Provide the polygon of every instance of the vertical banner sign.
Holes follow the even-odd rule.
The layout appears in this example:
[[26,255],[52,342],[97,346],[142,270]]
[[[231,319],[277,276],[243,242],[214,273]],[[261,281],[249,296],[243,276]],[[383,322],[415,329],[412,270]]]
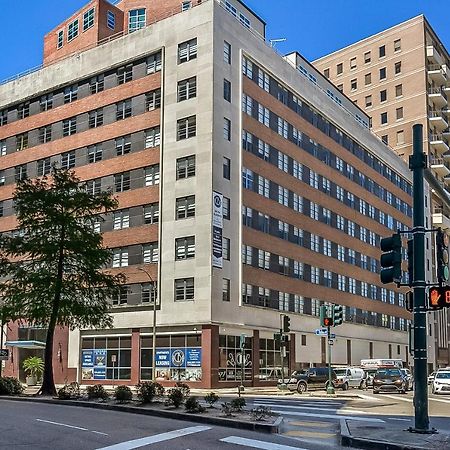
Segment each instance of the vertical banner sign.
[[223,219],[223,195],[214,191],[213,192],[213,206],[212,229],[212,266],[218,268],[223,268],[223,252],[222,241]]

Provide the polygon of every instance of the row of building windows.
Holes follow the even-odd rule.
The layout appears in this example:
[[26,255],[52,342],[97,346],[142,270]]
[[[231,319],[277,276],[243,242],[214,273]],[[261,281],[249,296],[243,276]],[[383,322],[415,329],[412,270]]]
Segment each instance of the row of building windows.
[[[84,113],[83,115],[71,117],[55,123],[17,135],[9,141],[10,144],[6,151],[7,154],[15,151],[19,151],[65,137],[94,128],[109,124],[159,108],[161,104],[161,91],[159,89],[145,94],[145,97],[141,96],[130,98],[108,106]],[[7,145],[6,139],[0,142],[0,147]],[[13,141],[15,137],[15,148],[13,148]]]
[[[67,27],[67,42],[69,42],[76,38],[79,34],[80,26],[80,20],[82,24],[82,32],[86,31],[94,26],[95,16],[95,8],[93,7],[84,12],[81,19],[78,18],[69,23]],[[57,48],[59,49],[64,46],[64,37],[65,29],[60,29],[57,33]]]
[[[397,39],[393,41],[393,53],[395,54],[401,51],[401,39]],[[379,46],[378,51],[378,56],[380,60],[386,57],[386,44]],[[349,63],[349,69],[352,71],[357,68],[357,56],[355,56],[350,58]],[[369,64],[372,60],[372,51],[366,51],[363,56],[364,64]],[[341,62],[336,64],[336,75],[342,75],[344,72],[344,64],[345,63]],[[330,68],[325,68],[324,71],[324,76],[328,78],[330,77]]]
[[[387,79],[387,67],[383,67],[379,69],[378,76],[378,81],[383,81]],[[401,74],[402,68],[401,61],[394,62],[394,75],[397,75]],[[358,78],[350,79],[350,89],[352,92],[358,90]],[[368,86],[372,84],[372,73],[370,72],[364,75],[364,86]]]
[[[396,219],[391,215],[384,212],[377,208],[323,176],[308,167],[290,158],[278,151],[277,159],[273,158],[271,162],[275,166],[299,180],[343,203],[362,214],[384,225],[390,229],[404,228],[404,224]],[[258,175],[246,168],[242,174],[244,187],[252,190],[292,208],[299,206],[298,195],[294,192],[286,190],[286,198],[281,201],[279,195],[280,187],[274,182]],[[408,206],[403,202],[400,204],[395,202],[388,194],[387,199],[391,202],[393,206],[404,213],[406,212],[401,206]],[[258,147],[258,156],[265,157],[260,151],[267,151],[268,162],[270,157],[268,147]],[[246,141],[248,136],[243,136]],[[245,140],[244,148],[248,148],[246,146]]]
[[[315,316],[319,316],[320,312],[320,306],[329,303],[319,299],[306,297],[297,294],[293,294],[256,286],[244,283],[242,286],[242,300],[243,304],[263,307],[284,311]],[[395,330],[406,331],[407,323],[405,319],[378,313],[371,311],[365,311],[355,307],[344,306],[344,321],[349,322],[388,328]]]
[[[299,228],[295,226],[246,206],[242,206],[242,215],[243,225],[252,228],[256,230],[287,241],[310,250],[336,259],[378,274],[379,267],[379,263],[376,259],[366,255],[305,230]],[[354,236],[375,247],[379,245],[379,236],[369,230],[368,233],[365,228],[359,226],[359,234],[356,233],[356,226],[353,221],[348,221],[347,228]],[[344,220],[342,220],[342,231],[344,231]],[[343,217],[336,214],[335,217]]]
[[[338,290],[370,299],[397,305],[403,308],[404,304],[404,295],[400,293],[362,281],[321,268],[317,267],[283,256],[253,247],[246,245],[242,245],[242,258],[243,264],[292,278]],[[365,256],[339,245],[337,251],[337,255],[332,256],[330,251],[327,256],[334,257],[353,265],[361,266],[355,262],[357,257]],[[312,245],[318,245],[319,240],[317,236],[311,234],[311,239]],[[327,248],[331,251],[331,246]]]
[[320,113],[300,99],[294,94],[265,72],[248,58],[243,57],[242,64],[242,70],[245,76],[252,80],[262,88],[321,131],[350,152],[370,167],[379,173],[396,186],[410,195],[412,195],[412,185],[405,179],[374,155],[360,145],[344,132],[340,130],[333,124],[323,117]]
[[80,99],[103,91],[156,72],[160,72],[162,65],[161,52],[156,52],[143,59],[138,60],[125,66],[120,67],[79,82],[80,83],[70,85],[54,92],[49,93],[22,103],[16,106],[12,106],[7,109],[0,110],[0,126],[3,126],[11,122],[25,118]]
[[[354,237],[358,230],[364,230],[364,235],[370,235],[371,231],[340,215],[260,175],[243,167],[242,178],[243,187],[259,194],[299,213],[304,214],[317,221],[323,222],[332,227],[347,231],[349,235]],[[336,199],[341,203],[357,211],[362,215],[368,217],[392,230],[399,228],[402,224],[395,220],[392,216],[381,211],[332,182],[325,178],[320,179],[315,172],[309,169],[309,177],[298,173],[298,179],[308,184],[315,189],[323,192]],[[372,234],[379,239],[379,236],[374,233]],[[304,173],[308,170],[305,166]]]
[[[412,208],[405,202],[401,200],[389,191],[355,168],[338,157],[333,153],[310,138],[288,122],[260,104],[247,95],[243,93],[243,112],[247,113],[264,125],[277,132],[280,136],[306,151],[321,161],[337,170],[350,179],[370,192],[393,206],[394,206],[410,217],[412,216]],[[249,147],[252,153],[260,153],[260,147],[267,147],[269,154],[268,160],[270,161],[270,147],[265,143],[260,141],[253,146],[253,136],[244,131],[243,136],[244,148]],[[273,149],[274,153],[278,152],[277,160],[280,160],[280,153],[286,162],[284,170],[292,174],[293,167],[297,161]],[[257,145],[258,152],[253,148]],[[292,166],[288,163],[291,161]]]
[[[79,149],[73,150],[25,164],[16,166],[14,168],[6,169],[0,171],[0,185],[7,184],[11,184],[27,177],[42,176],[49,174],[51,170],[52,165],[55,164],[65,169],[69,169],[109,159],[118,156],[122,156],[129,153],[159,146],[160,142],[160,128],[159,126],[136,133],[119,137],[113,140],[103,142]],[[6,144],[0,141],[0,155],[6,155]]]

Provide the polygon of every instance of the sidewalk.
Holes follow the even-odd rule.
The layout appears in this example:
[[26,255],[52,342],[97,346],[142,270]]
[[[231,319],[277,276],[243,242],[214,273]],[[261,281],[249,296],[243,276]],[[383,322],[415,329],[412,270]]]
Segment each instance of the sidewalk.
[[426,450],[430,449],[439,450],[450,449],[450,431],[446,430],[441,430],[436,434],[419,434],[410,432],[405,429],[390,424],[384,423],[369,425],[350,420],[341,419],[341,445],[349,447],[355,447],[359,449],[407,450]]

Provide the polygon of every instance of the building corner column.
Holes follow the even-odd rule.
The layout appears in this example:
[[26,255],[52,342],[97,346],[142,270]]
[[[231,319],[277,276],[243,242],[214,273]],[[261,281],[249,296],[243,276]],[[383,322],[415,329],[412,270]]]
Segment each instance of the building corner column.
[[131,344],[131,384],[135,385],[139,383],[140,379],[140,329],[132,329]]

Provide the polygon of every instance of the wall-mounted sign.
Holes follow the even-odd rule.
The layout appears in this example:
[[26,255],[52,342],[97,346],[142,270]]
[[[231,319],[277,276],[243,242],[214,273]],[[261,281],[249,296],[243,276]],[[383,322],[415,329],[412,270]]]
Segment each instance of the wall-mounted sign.
[[212,229],[212,266],[218,268],[223,268],[223,247],[222,242],[223,220],[223,195],[214,191],[213,192],[213,206]]

